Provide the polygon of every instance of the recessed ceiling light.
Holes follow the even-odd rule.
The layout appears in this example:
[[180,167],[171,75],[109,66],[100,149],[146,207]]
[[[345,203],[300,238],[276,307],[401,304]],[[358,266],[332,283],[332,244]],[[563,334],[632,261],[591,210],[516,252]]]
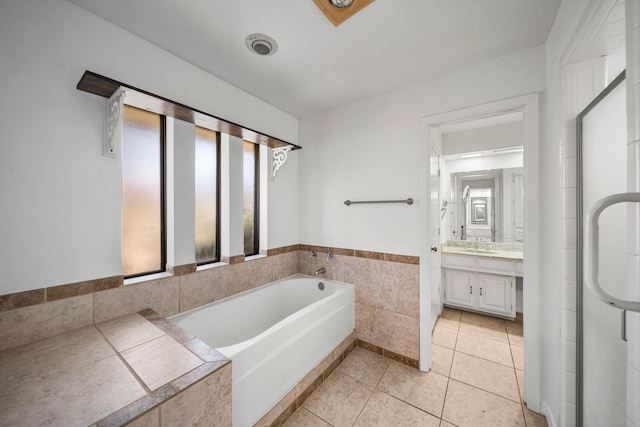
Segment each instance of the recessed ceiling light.
[[250,35],[246,38],[245,43],[248,49],[253,52],[259,55],[264,56],[268,56],[272,55],[277,51],[278,47],[276,41],[272,38],[264,34],[256,33]]
[[330,0],[332,5],[336,6],[334,7],[342,8],[349,7],[353,2],[353,0]]
[[471,158],[483,156],[482,155],[481,153],[471,153],[469,154],[463,154],[459,157],[462,158]]

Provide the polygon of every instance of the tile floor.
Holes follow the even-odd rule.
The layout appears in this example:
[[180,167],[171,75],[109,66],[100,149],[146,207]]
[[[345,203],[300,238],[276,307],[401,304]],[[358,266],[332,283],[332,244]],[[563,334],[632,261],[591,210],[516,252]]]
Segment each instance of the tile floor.
[[446,308],[433,331],[433,368],[430,373],[424,373],[361,348],[357,347],[322,385],[306,400],[301,408],[285,423],[286,427],[333,427],[406,426],[471,426],[475,427],[484,426],[547,426],[545,418],[528,410],[522,402],[524,374],[523,369],[523,345],[521,316],[514,322]]

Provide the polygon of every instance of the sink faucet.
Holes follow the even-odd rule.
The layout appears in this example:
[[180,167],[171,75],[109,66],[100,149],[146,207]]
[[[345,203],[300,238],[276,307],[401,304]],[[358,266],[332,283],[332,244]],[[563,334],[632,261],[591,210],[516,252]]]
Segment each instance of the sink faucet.
[[326,271],[325,267],[321,267],[317,269],[314,274],[315,276],[319,276],[318,275],[326,273]]

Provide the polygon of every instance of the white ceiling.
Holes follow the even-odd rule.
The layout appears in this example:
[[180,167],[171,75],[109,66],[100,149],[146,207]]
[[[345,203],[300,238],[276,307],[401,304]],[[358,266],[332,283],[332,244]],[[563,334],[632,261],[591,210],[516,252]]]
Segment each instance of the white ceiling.
[[[311,0],[108,0],[69,0],[75,4],[156,45],[296,117],[303,117],[416,82],[491,58],[545,42],[561,0],[377,0],[339,26],[334,27]],[[245,38],[252,33],[265,33],[277,41],[280,49],[272,56],[263,57],[249,51],[245,45]]]

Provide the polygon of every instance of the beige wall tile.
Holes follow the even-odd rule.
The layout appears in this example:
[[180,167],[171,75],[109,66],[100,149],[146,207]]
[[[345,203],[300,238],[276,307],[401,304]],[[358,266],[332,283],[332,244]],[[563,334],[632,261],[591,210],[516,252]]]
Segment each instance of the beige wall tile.
[[234,294],[234,272],[235,266],[230,266],[219,266],[195,272],[196,273],[185,275],[180,277],[180,311],[182,312],[225,298]]
[[355,305],[355,322],[356,334],[358,338],[367,341],[371,338],[371,307],[365,304],[356,302]]
[[6,311],[37,304],[41,304],[45,302],[45,288],[32,290],[3,295],[0,295],[0,311]]
[[419,319],[394,312],[377,308],[371,308],[371,343],[375,344],[404,356],[414,359],[419,359]]
[[332,261],[332,267],[333,279],[339,281],[351,284],[355,286],[355,299],[357,303],[371,304],[371,281],[370,277],[372,260],[350,256],[335,255]]
[[298,260],[298,255],[297,251],[293,251],[271,257],[272,258],[273,276],[273,280],[279,280],[286,277],[299,273]]
[[311,252],[307,250],[299,250],[298,253],[298,263],[299,273],[307,275],[312,275],[310,258]]
[[0,312],[0,351],[12,348],[38,340],[56,335],[75,329],[90,325],[93,321],[93,294],[81,296],[8,311]]
[[270,257],[265,257],[248,261],[232,266],[234,273],[234,293],[238,293],[255,288],[273,281],[273,276],[272,261]]
[[222,427],[228,427],[232,425],[231,400],[231,363],[222,368],[160,406],[162,426],[170,426],[215,425]]
[[149,307],[162,316],[167,317],[179,312],[179,277],[168,277],[143,283],[128,285],[123,287],[95,293],[94,297],[95,311],[94,318],[96,323],[114,319],[124,315],[139,312]]
[[371,281],[371,305],[377,307],[415,317],[419,317],[419,266],[409,264],[405,264],[374,260],[370,262],[372,270],[370,275]]

